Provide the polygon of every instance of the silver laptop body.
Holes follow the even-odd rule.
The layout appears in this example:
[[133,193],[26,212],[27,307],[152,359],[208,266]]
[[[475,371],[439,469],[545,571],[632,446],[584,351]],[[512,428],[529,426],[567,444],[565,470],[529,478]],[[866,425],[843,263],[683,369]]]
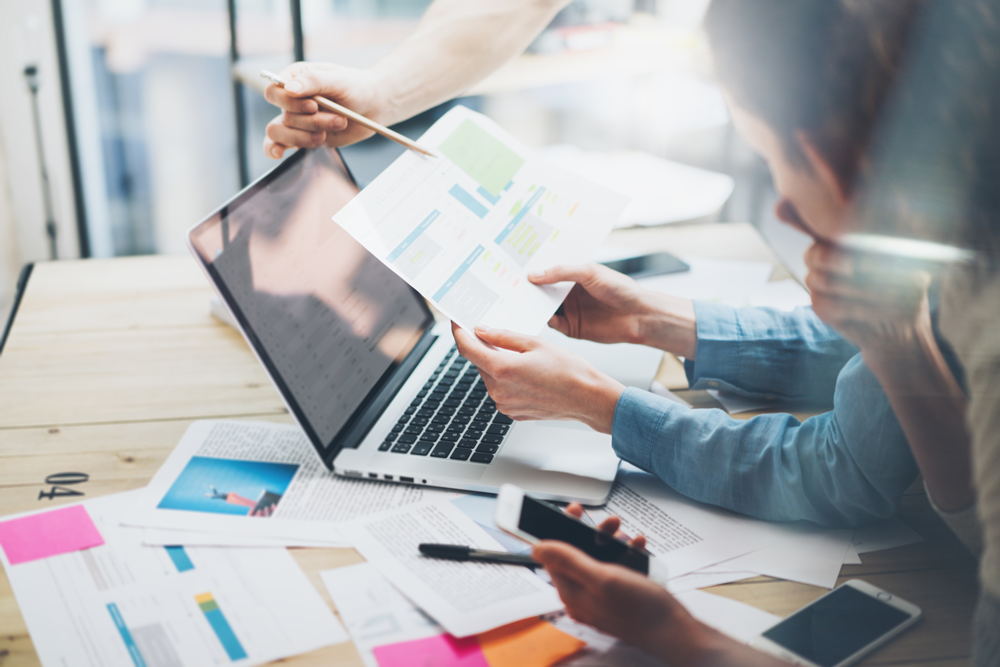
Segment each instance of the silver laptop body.
[[[189,246],[239,328],[325,464],[338,475],[495,494],[503,483],[514,483],[539,497],[603,505],[609,494],[618,465],[609,437],[573,422],[514,422],[497,412],[474,368],[458,355],[447,322],[436,322],[421,296],[334,223],[331,217],[359,191],[335,149],[300,150],[193,228],[188,235]],[[589,349],[600,368],[627,374],[626,383],[647,388],[656,370],[659,353],[634,346],[602,346],[572,341],[585,355]]]

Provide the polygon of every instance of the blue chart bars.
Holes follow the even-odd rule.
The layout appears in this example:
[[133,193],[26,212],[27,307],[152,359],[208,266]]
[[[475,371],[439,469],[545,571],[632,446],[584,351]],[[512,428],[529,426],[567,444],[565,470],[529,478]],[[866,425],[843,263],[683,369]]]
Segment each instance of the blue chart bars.
[[167,546],[164,547],[175,566],[178,572],[183,572],[193,570],[194,566],[183,546]]
[[[449,191],[450,194],[467,208],[474,214],[481,219],[485,217],[488,212],[487,208],[459,185],[455,183]],[[494,199],[494,204],[496,199],[490,196],[489,199]],[[478,190],[483,191],[481,187]]]

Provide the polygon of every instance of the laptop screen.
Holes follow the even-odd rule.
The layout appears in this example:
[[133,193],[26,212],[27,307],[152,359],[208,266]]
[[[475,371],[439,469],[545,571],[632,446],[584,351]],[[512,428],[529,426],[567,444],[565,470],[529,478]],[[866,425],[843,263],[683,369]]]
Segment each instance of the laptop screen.
[[324,458],[341,432],[363,411],[434,320],[423,299],[331,219],[358,191],[335,149],[300,150],[189,233],[191,244],[304,429]]

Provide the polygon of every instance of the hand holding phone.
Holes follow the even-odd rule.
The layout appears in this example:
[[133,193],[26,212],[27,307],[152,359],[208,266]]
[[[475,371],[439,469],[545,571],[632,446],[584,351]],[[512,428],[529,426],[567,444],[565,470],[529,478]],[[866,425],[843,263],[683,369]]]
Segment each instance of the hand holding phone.
[[664,252],[660,252],[604,262],[601,263],[607,267],[634,278],[638,278],[671,273],[684,272],[690,270],[690,266],[670,253]]
[[665,567],[647,551],[599,530],[545,502],[525,495],[523,490],[513,485],[506,484],[501,487],[498,497],[495,521],[501,529],[532,544],[537,544],[540,540],[549,539],[565,542],[579,549],[597,561],[620,564],[647,576],[652,580],[665,586],[667,578]]

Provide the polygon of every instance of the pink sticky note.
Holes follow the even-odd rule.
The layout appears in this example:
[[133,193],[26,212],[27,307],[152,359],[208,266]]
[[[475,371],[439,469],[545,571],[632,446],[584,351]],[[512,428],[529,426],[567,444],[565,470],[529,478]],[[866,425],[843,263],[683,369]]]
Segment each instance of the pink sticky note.
[[83,505],[76,505],[16,519],[0,522],[0,545],[11,565],[27,562],[97,546],[104,544],[104,540]]
[[428,638],[380,646],[373,649],[373,653],[380,667],[490,667],[475,636],[459,639],[447,634],[443,634]]

